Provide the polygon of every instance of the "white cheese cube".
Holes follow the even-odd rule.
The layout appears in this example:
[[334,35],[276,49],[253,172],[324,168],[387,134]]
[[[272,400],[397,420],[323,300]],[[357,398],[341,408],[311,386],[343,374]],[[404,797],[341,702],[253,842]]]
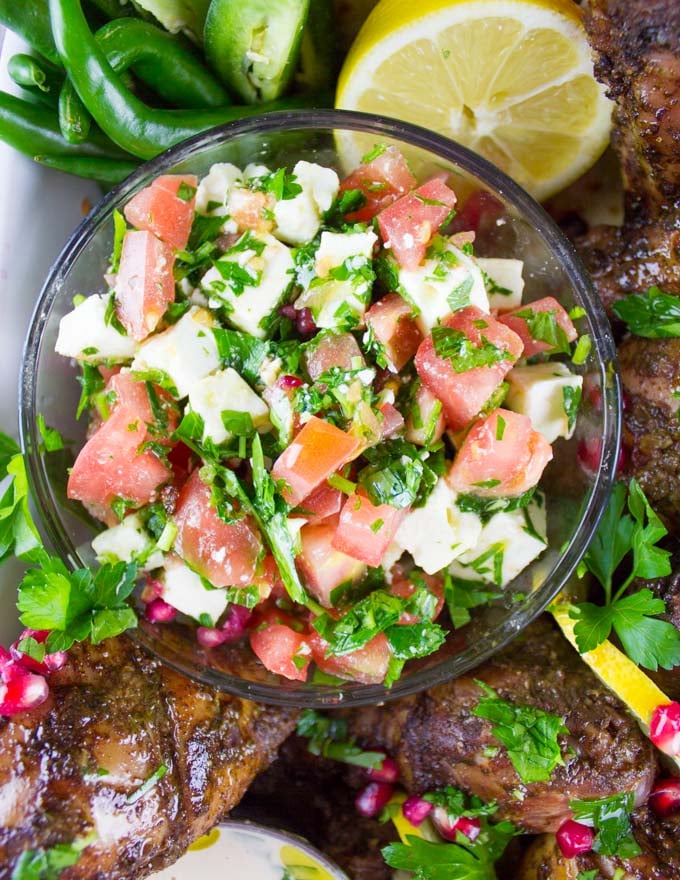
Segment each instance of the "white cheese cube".
[[415,270],[398,269],[399,291],[412,307],[417,325],[423,334],[427,335],[447,314],[472,304],[485,312],[489,313],[489,303],[482,274],[475,260],[447,241],[439,255],[427,257]]
[[339,186],[338,176],[332,169],[304,161],[298,161],[293,170],[296,181],[303,191],[292,198],[278,201],[274,208],[274,215],[277,227],[275,231],[276,236],[289,244],[302,245],[313,239],[320,227],[323,214],[329,209],[338,192]]
[[496,513],[482,528],[480,537],[473,548],[465,551],[449,567],[449,571],[455,576],[468,579],[475,578],[504,587],[546,549],[547,541],[545,504],[542,496],[538,495],[526,508]]
[[294,261],[289,248],[269,234],[254,235],[250,233],[254,242],[260,242],[254,249],[232,250],[223,255],[217,262],[202,278],[201,286],[208,296],[211,307],[227,306],[229,310],[229,320],[235,327],[261,339],[267,336],[267,328],[262,324],[277,308],[291,285],[294,275]]
[[523,266],[523,261],[515,259],[487,258],[477,257],[476,261],[481,270],[486,273],[490,282],[491,289],[487,291],[490,309],[505,311],[513,310],[521,305],[524,286],[524,280],[522,276]]
[[269,176],[271,174],[271,170],[265,165],[257,163],[248,163],[243,170],[243,180],[250,181],[256,178],[261,178]]
[[110,295],[91,295],[61,319],[55,349],[58,354],[91,363],[100,362],[109,359],[120,361],[133,358],[139,346],[130,336],[119,333],[114,326],[106,323],[105,318]]
[[270,430],[269,411],[267,406],[234,369],[228,368],[209,375],[193,384],[189,392],[189,409],[203,418],[204,427],[203,440],[210,438],[219,445],[233,436],[225,427],[221,415],[225,411],[232,411],[249,414],[256,429],[262,431]]
[[164,601],[179,611],[200,622],[204,614],[208,619],[213,627],[228,605],[226,589],[209,589],[205,587],[199,575],[180,560],[176,559],[166,559],[165,569],[160,579],[163,585],[162,597]]
[[121,523],[105,530],[97,535],[92,541],[92,547],[100,563],[122,561],[127,563],[137,561],[141,564],[144,570],[150,570],[162,566],[164,557],[162,551],[155,549],[155,542],[150,538],[137,514],[131,514],[123,519]]
[[429,574],[433,574],[448,566],[452,561],[476,545],[482,532],[481,523],[476,514],[461,511],[456,504],[456,493],[452,491],[444,479],[440,478],[423,507],[411,510],[402,522],[388,551],[393,559],[398,549],[409,552],[417,565]]
[[186,396],[194,383],[220,367],[220,359],[212,330],[214,323],[212,315],[205,309],[192,307],[179,321],[166,330],[147,339],[140,347],[137,355],[131,366],[132,371],[159,370],[168,375],[175,386],[180,398]]
[[310,308],[317,328],[343,330],[363,325],[365,312],[370,296],[373,275],[371,266],[373,247],[378,237],[370,230],[364,233],[339,233],[323,232],[315,258],[316,277],[312,278],[307,289],[295,301],[295,309]]
[[558,362],[547,362],[516,367],[505,377],[510,386],[504,405],[514,411],[528,416],[531,420],[534,429],[543,434],[550,444],[560,437],[571,438],[575,427],[577,411],[580,403],[583,380],[582,376],[572,373],[565,364]]
[[227,206],[229,195],[233,187],[242,182],[242,172],[238,167],[230,163],[217,163],[212,165],[208,173],[199,183],[196,195],[195,211],[200,214],[215,216],[226,216],[228,212]]

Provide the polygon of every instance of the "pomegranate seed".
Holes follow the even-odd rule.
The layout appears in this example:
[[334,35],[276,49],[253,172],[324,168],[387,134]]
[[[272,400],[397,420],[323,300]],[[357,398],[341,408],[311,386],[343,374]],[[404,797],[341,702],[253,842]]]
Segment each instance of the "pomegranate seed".
[[297,311],[293,304],[285,304],[279,308],[279,314],[283,317],[287,318],[295,322],[297,318]]
[[156,598],[160,598],[163,594],[164,590],[164,586],[159,580],[151,578],[147,578],[140,597],[142,602],[146,603],[150,603]]
[[10,647],[10,652],[12,659],[31,672],[44,675],[62,668],[67,661],[67,654],[63,651],[55,652],[45,655],[42,661],[38,661],[32,658],[19,649],[19,644],[23,639],[32,638],[41,645],[46,641],[49,634],[49,630],[41,630],[25,629],[17,640]]
[[296,376],[292,375],[285,375],[280,377],[278,381],[279,386],[283,389],[290,389],[299,387],[303,385],[303,380]]
[[358,813],[367,818],[372,818],[378,815],[387,804],[395,791],[391,784],[383,782],[369,782],[359,793],[355,801],[355,807]]
[[160,598],[155,598],[147,604],[145,611],[145,616],[148,621],[152,623],[165,623],[174,620],[177,614],[177,610]]
[[247,627],[253,616],[253,612],[245,607],[237,605],[232,605],[229,609],[225,620],[219,629],[222,633],[224,641],[232,641],[244,635]]
[[[595,474],[599,470],[602,447],[602,442],[600,438],[591,437],[580,441],[577,448],[577,459],[583,470],[590,474]],[[627,454],[623,446],[619,450],[616,475],[620,476],[627,462]]]
[[200,645],[207,648],[211,648],[216,647],[222,644],[227,640],[221,629],[208,627],[199,626],[196,631],[196,638]]
[[444,807],[439,806],[434,808],[432,815],[433,822],[439,833],[445,839],[455,843],[457,833],[459,832],[463,834],[473,841],[478,837],[481,831],[481,824],[479,819],[461,816],[462,817],[451,817]]
[[48,697],[49,689],[46,681],[43,676],[31,673],[18,663],[14,662],[5,665],[2,671],[3,680],[0,684],[0,715],[8,716],[21,712],[28,711],[38,706]]
[[650,739],[660,750],[674,757],[680,756],[680,703],[676,702],[656,706],[650,724]]
[[371,781],[379,782],[392,783],[396,782],[399,777],[399,768],[396,762],[393,758],[386,756],[383,760],[379,767],[373,768],[367,768],[366,775]]
[[662,818],[665,818],[680,812],[680,778],[668,778],[659,780],[654,786],[650,794],[649,799],[650,806],[656,815]]
[[303,308],[298,310],[297,321],[297,329],[300,334],[304,336],[311,336],[316,332],[317,328],[310,309],[308,308]]
[[433,806],[431,803],[417,796],[411,796],[403,803],[402,808],[403,815],[412,825],[417,826],[421,824],[428,815],[432,812]]
[[593,829],[588,826],[570,819],[568,819],[561,825],[556,834],[557,843],[562,854],[566,858],[573,858],[577,855],[583,853],[588,852],[592,849],[595,833]]

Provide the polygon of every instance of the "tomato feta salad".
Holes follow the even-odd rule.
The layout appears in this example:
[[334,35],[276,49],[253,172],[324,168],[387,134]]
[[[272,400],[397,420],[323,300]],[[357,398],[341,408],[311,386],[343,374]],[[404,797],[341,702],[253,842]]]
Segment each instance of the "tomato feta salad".
[[107,526],[92,541],[98,560],[136,562],[146,575],[142,596],[149,620],[161,623],[180,613],[197,622],[197,639],[207,648],[244,637],[270,672],[300,681],[327,676],[391,685],[407,661],[436,652],[451,628],[466,624],[472,607],[494,599],[546,546],[546,503],[538,485],[556,442],[574,432],[583,379],[568,365],[574,350],[584,352],[571,316],[552,296],[523,304],[522,262],[514,258],[477,258],[474,229],[450,232],[458,200],[445,172],[419,183],[396,147],[377,147],[342,181],[334,169],[300,160],[292,169],[215,164],[201,181],[191,174],[159,176],[116,213],[114,249],[106,278],[109,293],[82,297],[62,320],[55,350],[81,364],[79,414],[89,414],[88,438],[69,473],[68,494]]

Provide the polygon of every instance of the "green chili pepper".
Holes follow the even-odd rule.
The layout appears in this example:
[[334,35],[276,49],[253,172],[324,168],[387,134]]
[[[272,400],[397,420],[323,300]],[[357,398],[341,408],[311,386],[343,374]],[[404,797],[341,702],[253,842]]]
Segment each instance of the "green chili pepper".
[[9,76],[15,83],[28,92],[35,98],[48,106],[56,107],[60,89],[64,79],[63,69],[56,67],[46,60],[26,54],[20,53],[10,57],[7,68]]
[[83,142],[87,137],[91,128],[92,118],[74,88],[67,76],[63,84],[59,95],[58,112],[59,126],[64,137],[70,144],[78,144]]
[[69,144],[62,136],[55,114],[46,107],[26,101],[9,94],[0,91],[0,139],[15,149],[31,157],[36,155],[63,156],[74,156],[98,158],[131,159],[129,155],[122,151],[99,132],[94,130],[87,140],[77,145]]
[[48,0],[0,0],[0,23],[23,38],[30,46],[46,58],[55,63],[60,63],[50,28],[50,20],[48,8]]
[[53,35],[63,64],[79,95],[101,129],[120,147],[141,158],[151,158],[176,143],[215,126],[269,110],[308,106],[314,102],[313,98],[290,99],[256,107],[228,107],[203,110],[178,110],[150,109],[127,89],[112,69],[87,24],[79,0],[49,0]]
[[120,183],[138,167],[139,162],[118,159],[83,156],[66,156],[36,155],[32,158],[40,164],[60,171],[100,182],[109,185]]
[[222,107],[230,103],[227,92],[181,39],[176,38],[152,24],[138,19],[129,18],[111,21],[98,30],[95,37],[114,71],[119,72],[132,68],[134,73],[160,96],[175,106],[193,108]]
[[207,60],[226,85],[248,103],[273,100],[279,97],[288,85],[296,66],[303,31],[309,8],[309,0],[211,0],[204,31],[205,51]]

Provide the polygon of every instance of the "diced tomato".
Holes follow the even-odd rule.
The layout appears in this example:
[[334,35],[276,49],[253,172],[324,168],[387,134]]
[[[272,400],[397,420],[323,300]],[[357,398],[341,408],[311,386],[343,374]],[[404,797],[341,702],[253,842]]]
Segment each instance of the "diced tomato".
[[426,250],[432,237],[450,214],[457,201],[455,193],[439,178],[434,178],[393,203],[379,213],[377,219],[381,236],[386,247],[390,247],[400,267],[409,270],[416,269],[425,256]]
[[[68,497],[92,505],[107,507],[117,498],[124,498],[132,508],[155,500],[157,488],[170,479],[173,471],[151,450],[139,448],[150,438],[149,427],[155,422],[145,383],[135,381],[129,373],[117,373],[109,381],[104,391],[114,399],[110,415],[97,429],[79,452],[69,476],[67,491]],[[174,430],[174,424],[169,426],[169,431]],[[164,393],[158,388],[158,395]]]
[[124,236],[119,270],[116,278],[115,291],[117,316],[131,337],[137,341],[143,340],[156,328],[168,306],[175,299],[175,286],[173,274],[174,255],[170,247],[148,231],[128,231]]
[[447,482],[456,492],[477,494],[486,497],[503,497],[520,495],[537,484],[546,466],[553,456],[551,446],[542,434],[532,429],[530,417],[503,409],[497,409],[488,416],[476,422],[470,430],[456,456],[447,476]]
[[148,186],[133,196],[124,209],[125,216],[129,223],[138,229],[149,231],[171,247],[178,250],[186,248],[193,220],[195,204],[195,194],[198,183],[196,175],[161,175]]
[[419,445],[428,446],[438,441],[442,436],[446,426],[441,401],[426,386],[421,384],[415,392],[406,423],[406,438],[409,442]]
[[523,347],[520,337],[504,324],[474,306],[468,306],[446,317],[442,322],[443,326],[462,332],[476,347],[480,347],[485,341],[507,352],[509,357],[500,359],[489,365],[472,368],[458,374],[448,358],[439,357],[435,351],[432,335],[428,336],[419,347],[415,359],[416,368],[423,384],[442,402],[445,419],[449,427],[454,431],[462,429],[478,414],[522,353]]
[[255,191],[238,187],[231,191],[229,202],[229,214],[241,230],[250,230],[258,232],[266,232],[273,228],[273,221],[267,217],[267,208],[271,206],[267,194],[261,191]]
[[291,680],[306,681],[308,667],[312,658],[311,648],[307,637],[304,632],[298,631],[298,625],[294,618],[274,609],[255,615],[253,627],[249,629],[249,641],[252,650],[268,671],[284,676]]
[[366,322],[378,342],[384,347],[387,360],[393,372],[399,372],[414,355],[422,340],[422,335],[412,315],[410,307],[398,293],[390,293],[371,306],[366,315]]
[[300,507],[304,513],[303,514],[308,520],[308,524],[314,525],[340,512],[343,500],[343,493],[338,489],[332,488],[327,482],[323,482],[301,502]]
[[366,364],[360,348],[354,337],[349,333],[331,333],[321,335],[319,339],[312,342],[306,350],[304,356],[306,369],[312,380],[316,380],[320,375],[334,367],[338,367],[345,371],[353,368],[353,362],[361,367]]
[[408,509],[399,509],[387,504],[374,505],[364,493],[350,495],[345,503],[341,512],[338,527],[332,542],[334,548],[373,567],[380,565],[387,549],[406,514]]
[[548,312],[552,314],[558,327],[563,330],[569,343],[577,338],[578,333],[566,311],[558,301],[552,297],[546,297],[523,306],[499,317],[499,321],[512,329],[522,340],[524,347],[523,356],[530,357],[542,352],[554,351],[554,346],[544,340],[536,339],[532,334],[526,318],[519,316],[528,312],[535,314]]
[[404,427],[404,419],[400,412],[391,403],[384,403],[379,407],[383,417],[381,429],[381,438],[386,439],[391,437],[398,433]]
[[[429,591],[437,597],[437,603],[432,619],[436,619],[442,611],[444,604],[444,585],[441,577],[419,571],[416,579],[403,573],[397,569],[389,587],[389,592],[393,595],[407,600],[423,583]],[[405,611],[399,619],[399,624],[412,624],[420,621],[420,617]]]
[[309,638],[315,663],[323,672],[343,678],[358,681],[365,684],[378,684],[384,681],[392,654],[389,644],[385,635],[381,632],[361,648],[351,653],[340,656],[325,657],[329,644],[317,633],[311,628]]
[[476,231],[493,221],[505,212],[504,206],[495,196],[484,190],[476,190],[467,197],[459,208],[453,221],[452,228],[454,232],[467,231]]
[[283,480],[286,485],[282,493],[287,502],[293,506],[297,505],[306,497],[323,481],[345,464],[358,450],[360,446],[359,440],[331,424],[313,416],[306,423],[291,443],[277,459],[272,469],[272,474],[275,480]]
[[417,181],[410,171],[406,160],[395,146],[390,146],[370,162],[359,166],[340,184],[340,192],[359,189],[364,195],[367,202],[358,210],[347,214],[346,219],[350,222],[362,222],[369,221],[385,207],[414,188]]
[[297,564],[308,588],[323,606],[332,607],[331,592],[343,583],[357,581],[365,572],[365,564],[333,547],[333,541],[338,523],[337,516],[316,525],[305,525],[300,532],[302,548],[297,558]]
[[180,442],[169,452],[168,459],[173,471],[174,479],[174,485],[179,488],[185,483],[187,479],[192,466],[192,462],[194,454],[190,448],[183,443]]
[[229,523],[219,517],[216,509],[211,503],[211,489],[199,478],[199,470],[194,470],[180,492],[175,513],[175,522],[178,530],[175,545],[177,551],[187,563],[208,579],[215,587],[236,586],[247,586],[253,582],[258,560],[263,550],[261,538],[251,516],[246,516]]

